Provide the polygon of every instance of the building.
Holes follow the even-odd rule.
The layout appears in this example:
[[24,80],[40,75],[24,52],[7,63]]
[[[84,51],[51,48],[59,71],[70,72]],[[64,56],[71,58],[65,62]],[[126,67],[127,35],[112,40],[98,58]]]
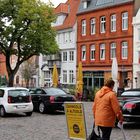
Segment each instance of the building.
[[[89,89],[93,89],[101,87],[103,85],[106,78],[111,77],[111,72],[112,58],[116,57],[118,62],[118,71],[119,75],[118,76],[119,86],[122,87],[132,86],[133,72],[132,66],[133,62],[133,31],[132,20],[137,11],[140,6],[140,0],[124,0],[126,1],[118,0],[81,0],[81,1],[77,15],[78,28],[77,51],[77,62],[82,61],[83,65],[84,85]],[[129,83],[128,85],[128,81],[130,81]]]
[[5,61],[6,61],[4,55],[0,53],[0,86],[3,85],[5,85],[7,80],[5,79],[7,79],[7,75]]
[[65,87],[66,87],[69,85],[75,85],[76,81],[76,54],[77,30],[77,26],[76,15],[80,1],[81,0],[69,0],[65,3],[61,3],[56,7],[54,11],[57,17],[55,23],[52,24],[52,25],[55,29],[57,34],[56,36],[56,40],[60,50],[60,54],[51,55],[45,56],[47,61],[42,65],[42,71],[44,74],[44,84],[48,86],[50,86],[52,81],[52,73],[53,65],[56,64],[58,70],[60,83]]
[[133,19],[133,87],[136,88],[140,88],[140,8],[136,15]]

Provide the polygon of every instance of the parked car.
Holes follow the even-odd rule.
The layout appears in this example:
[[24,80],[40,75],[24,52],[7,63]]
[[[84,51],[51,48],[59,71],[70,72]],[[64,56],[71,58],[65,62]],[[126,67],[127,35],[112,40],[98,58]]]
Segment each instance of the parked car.
[[132,100],[127,100],[123,106],[122,108],[124,119],[126,122],[140,122],[140,99],[130,99]]
[[76,99],[73,95],[67,94],[64,90],[57,88],[33,88],[29,89],[29,91],[32,97],[32,100],[34,108],[35,111],[39,111],[41,113],[45,113],[46,111],[51,112],[55,112],[53,111],[59,110],[64,111],[64,102],[68,101],[69,102],[75,102],[76,100]]
[[121,108],[123,113],[124,119],[125,121],[130,122],[134,121],[135,122],[140,121],[140,89],[129,89],[131,90],[127,90],[122,93],[120,97],[118,97],[120,105]]
[[33,109],[33,105],[31,100],[31,96],[27,88],[17,87],[0,87],[0,114],[3,118],[6,114],[11,113],[15,113],[13,114],[20,113],[24,113],[28,116],[31,116],[32,114]]
[[120,104],[122,107],[124,103],[125,104],[126,101],[127,103],[127,100],[131,99],[135,99],[140,98],[140,89],[128,89],[130,90],[126,90],[121,94],[122,95],[118,97],[118,99],[120,103]]

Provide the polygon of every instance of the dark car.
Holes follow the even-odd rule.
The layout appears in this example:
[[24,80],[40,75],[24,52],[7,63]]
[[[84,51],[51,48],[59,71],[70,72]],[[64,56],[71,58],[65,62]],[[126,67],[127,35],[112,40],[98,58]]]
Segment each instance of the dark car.
[[140,89],[132,89],[124,91],[118,99],[119,99],[120,106],[122,110],[124,118],[125,121],[130,122],[134,121],[135,122],[140,121]]
[[31,95],[34,108],[34,110],[39,111],[41,113],[45,113],[46,111],[51,112],[55,112],[53,111],[59,110],[64,111],[64,102],[75,102],[76,100],[75,96],[68,94],[63,90],[58,88],[33,88],[29,90],[29,91]]

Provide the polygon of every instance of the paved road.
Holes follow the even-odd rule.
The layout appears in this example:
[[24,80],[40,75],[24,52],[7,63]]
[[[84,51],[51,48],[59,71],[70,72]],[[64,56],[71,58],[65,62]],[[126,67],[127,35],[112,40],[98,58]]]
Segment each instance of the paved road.
[[[46,114],[32,113],[34,114],[30,117],[26,117],[22,115],[11,115],[5,118],[0,118],[0,140],[68,140],[67,136],[67,132],[66,119],[64,114],[63,113],[51,114]],[[125,127],[125,131],[127,136],[127,140],[140,140],[140,125],[132,124],[127,124]],[[92,113],[91,109],[92,107],[92,103],[88,102],[89,103],[84,103],[85,112],[86,116],[86,124],[88,136],[91,131],[92,127]],[[114,128],[111,136],[111,140],[123,140],[123,138],[122,134],[119,129],[115,128]]]

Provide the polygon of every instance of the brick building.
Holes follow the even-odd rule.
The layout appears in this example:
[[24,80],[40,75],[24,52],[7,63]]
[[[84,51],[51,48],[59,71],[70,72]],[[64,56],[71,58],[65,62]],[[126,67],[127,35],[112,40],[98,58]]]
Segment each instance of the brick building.
[[78,27],[77,50],[77,65],[80,60],[83,64],[84,84],[85,86],[90,89],[101,87],[103,85],[106,78],[111,77],[111,72],[112,58],[116,57],[118,62],[118,79],[120,87],[128,86],[128,79],[130,82],[129,86],[133,85],[132,84],[133,72],[132,74],[133,67],[132,69],[133,57],[133,32],[132,21],[133,17],[137,11],[138,7],[140,7],[140,2],[137,0],[124,0],[126,1],[118,0],[81,0],[81,1],[77,15]]

